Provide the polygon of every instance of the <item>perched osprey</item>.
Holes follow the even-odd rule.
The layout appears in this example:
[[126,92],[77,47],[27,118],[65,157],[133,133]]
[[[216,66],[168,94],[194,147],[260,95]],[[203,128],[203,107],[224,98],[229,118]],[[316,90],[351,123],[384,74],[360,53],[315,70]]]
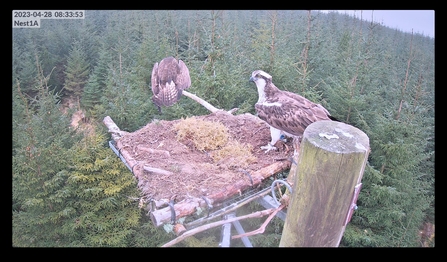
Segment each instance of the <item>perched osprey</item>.
[[335,120],[324,107],[319,104],[314,103],[307,99],[297,94],[278,89],[272,82],[272,76],[261,70],[255,70],[252,74],[249,80],[255,83],[259,94],[259,98],[255,106],[258,116],[270,126],[271,136],[271,142],[260,149],[266,149],[265,153],[275,148],[274,146],[280,138],[282,134],[292,137],[301,137],[307,126],[314,122],[321,120]]
[[152,100],[158,108],[159,112],[161,112],[161,106],[170,106],[177,102],[181,98],[183,90],[189,88],[191,84],[191,81],[188,68],[182,60],[178,60],[173,57],[167,57],[155,64],[152,71],[151,80],[153,96],[152,95]]

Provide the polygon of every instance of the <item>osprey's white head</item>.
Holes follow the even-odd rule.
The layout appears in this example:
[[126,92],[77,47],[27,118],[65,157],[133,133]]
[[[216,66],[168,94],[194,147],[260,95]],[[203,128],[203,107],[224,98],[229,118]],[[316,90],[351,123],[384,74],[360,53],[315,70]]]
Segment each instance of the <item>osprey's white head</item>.
[[261,103],[265,101],[266,100],[265,89],[266,86],[268,81],[271,82],[272,80],[272,76],[265,72],[261,70],[255,70],[252,74],[249,80],[250,82],[254,82],[256,85],[258,90],[259,96],[258,104],[259,103]]
[[[265,72],[261,70],[255,70],[252,74],[249,80],[250,81],[255,82],[258,86],[258,83],[263,83],[269,80],[270,81],[272,80],[272,76]],[[264,85],[265,87],[265,84]]]

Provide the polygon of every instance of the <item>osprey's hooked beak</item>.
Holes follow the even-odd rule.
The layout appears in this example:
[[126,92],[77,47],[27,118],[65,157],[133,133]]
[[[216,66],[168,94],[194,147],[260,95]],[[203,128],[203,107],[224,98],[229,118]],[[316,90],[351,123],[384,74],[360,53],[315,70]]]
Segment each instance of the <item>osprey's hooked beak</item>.
[[249,82],[255,82],[257,79],[253,77],[250,77]]

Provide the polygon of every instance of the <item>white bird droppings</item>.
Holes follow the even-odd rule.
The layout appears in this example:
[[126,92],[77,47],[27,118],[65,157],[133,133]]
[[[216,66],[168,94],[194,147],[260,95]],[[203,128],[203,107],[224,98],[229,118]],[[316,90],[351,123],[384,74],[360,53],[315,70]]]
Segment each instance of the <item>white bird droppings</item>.
[[332,138],[338,139],[339,137],[339,136],[335,134],[319,133],[320,138],[321,137],[324,137],[328,139],[334,139]]

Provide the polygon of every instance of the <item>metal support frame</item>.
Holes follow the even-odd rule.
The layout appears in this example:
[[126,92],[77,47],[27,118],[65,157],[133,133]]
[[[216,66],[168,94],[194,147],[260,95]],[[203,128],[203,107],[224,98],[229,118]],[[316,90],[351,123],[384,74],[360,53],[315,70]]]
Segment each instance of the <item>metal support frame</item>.
[[121,154],[117,148],[116,149],[115,144],[117,142],[115,142],[111,140],[109,142],[109,146],[112,150],[121,160],[132,173],[133,173],[133,172],[132,168],[128,165],[126,160],[125,159]]
[[[227,223],[223,225],[222,224],[221,240],[219,244],[219,247],[230,247],[231,233],[231,223]],[[233,217],[234,217],[234,213],[232,213],[227,215],[226,214],[225,219],[227,219]]]
[[[219,247],[230,247],[231,241],[231,227],[232,223],[238,233],[239,234],[244,234],[245,232],[241,225],[239,221],[235,221],[231,223],[227,223],[223,225],[222,226],[221,240],[219,244]],[[241,239],[245,247],[253,247],[253,246],[248,238],[249,237],[242,237]],[[225,220],[236,217],[235,211],[230,213],[224,216]]]
[[[242,227],[242,226],[239,221],[234,221],[232,223],[239,235],[240,234],[244,234],[245,232]],[[253,247],[253,246],[250,241],[248,237],[244,236],[246,237],[242,237],[241,239],[245,247]]]

